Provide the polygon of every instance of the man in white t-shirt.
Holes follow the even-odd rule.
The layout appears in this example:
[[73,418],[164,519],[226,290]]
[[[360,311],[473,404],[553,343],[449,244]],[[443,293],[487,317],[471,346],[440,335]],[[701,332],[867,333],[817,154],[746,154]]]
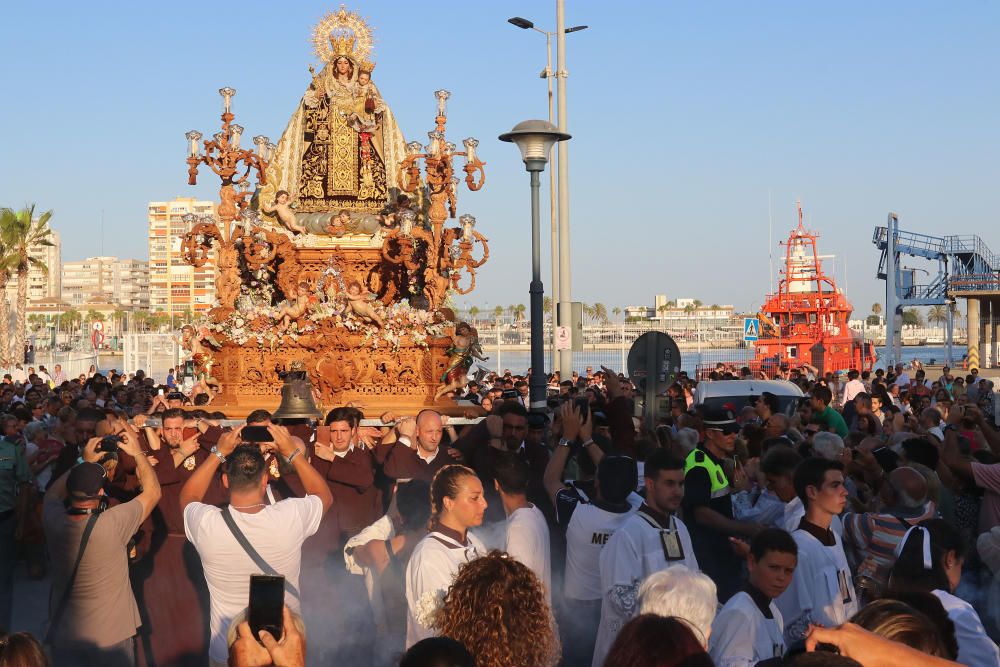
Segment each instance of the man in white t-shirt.
[[[248,606],[250,575],[262,573],[262,569],[241,545],[227,524],[223,512],[229,513],[238,529],[273,572],[284,576],[286,581],[285,603],[296,613],[302,608],[298,589],[303,541],[316,532],[324,515],[332,505],[332,495],[325,481],[306,459],[305,453],[284,427],[269,425],[268,429],[273,438],[273,447],[295,470],[307,494],[305,498],[290,498],[269,505],[267,494],[268,471],[260,446],[272,447],[272,443],[240,443],[242,427],[223,435],[209,457],[196,470],[183,487],[180,497],[186,535],[199,552],[210,594],[211,638],[209,653],[211,666],[225,665],[228,658],[227,633],[231,622]],[[201,502],[216,472],[223,463],[222,483],[229,491],[230,503],[224,510]]]
[[843,405],[850,403],[857,395],[866,391],[864,383],[860,379],[859,370],[853,369],[848,372],[848,381],[845,383],[843,391]]
[[539,509],[527,500],[527,496],[530,474],[526,463],[517,459],[512,459],[496,467],[494,483],[507,517],[504,548],[507,553],[532,570],[545,587],[548,598],[551,602],[551,564],[549,532],[545,517]]

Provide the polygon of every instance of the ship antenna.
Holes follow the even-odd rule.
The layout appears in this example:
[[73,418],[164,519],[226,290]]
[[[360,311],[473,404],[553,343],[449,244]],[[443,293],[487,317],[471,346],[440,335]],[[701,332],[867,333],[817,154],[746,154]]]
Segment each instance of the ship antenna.
[[798,214],[798,218],[799,228],[802,229],[803,227],[803,212],[800,199],[796,201]]

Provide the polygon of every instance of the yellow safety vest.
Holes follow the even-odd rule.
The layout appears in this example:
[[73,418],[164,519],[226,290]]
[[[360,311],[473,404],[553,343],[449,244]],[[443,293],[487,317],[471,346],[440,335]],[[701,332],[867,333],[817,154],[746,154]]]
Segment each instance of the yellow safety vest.
[[724,497],[730,493],[729,482],[724,470],[721,465],[717,463],[703,450],[696,448],[690,452],[686,458],[684,471],[686,476],[690,471],[696,468],[704,468],[708,474],[711,484],[711,498]]

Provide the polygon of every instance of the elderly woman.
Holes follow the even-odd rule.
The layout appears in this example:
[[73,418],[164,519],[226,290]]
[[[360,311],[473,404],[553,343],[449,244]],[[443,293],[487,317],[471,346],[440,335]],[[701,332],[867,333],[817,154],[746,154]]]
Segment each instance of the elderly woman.
[[23,432],[26,442],[26,457],[40,491],[44,492],[51,478],[52,468],[58,456],[63,444],[59,441],[50,437],[48,426],[41,422],[31,422],[26,425]]

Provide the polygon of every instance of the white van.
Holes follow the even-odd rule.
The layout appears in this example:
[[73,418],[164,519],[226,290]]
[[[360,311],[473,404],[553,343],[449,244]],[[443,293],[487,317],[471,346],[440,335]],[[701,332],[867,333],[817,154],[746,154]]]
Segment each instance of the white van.
[[799,386],[787,380],[750,380],[723,380],[698,382],[695,393],[695,405],[711,410],[720,409],[727,403],[731,404],[737,416],[745,406],[753,406],[756,398],[766,391],[777,396],[781,412],[790,415],[794,413],[804,395]]

